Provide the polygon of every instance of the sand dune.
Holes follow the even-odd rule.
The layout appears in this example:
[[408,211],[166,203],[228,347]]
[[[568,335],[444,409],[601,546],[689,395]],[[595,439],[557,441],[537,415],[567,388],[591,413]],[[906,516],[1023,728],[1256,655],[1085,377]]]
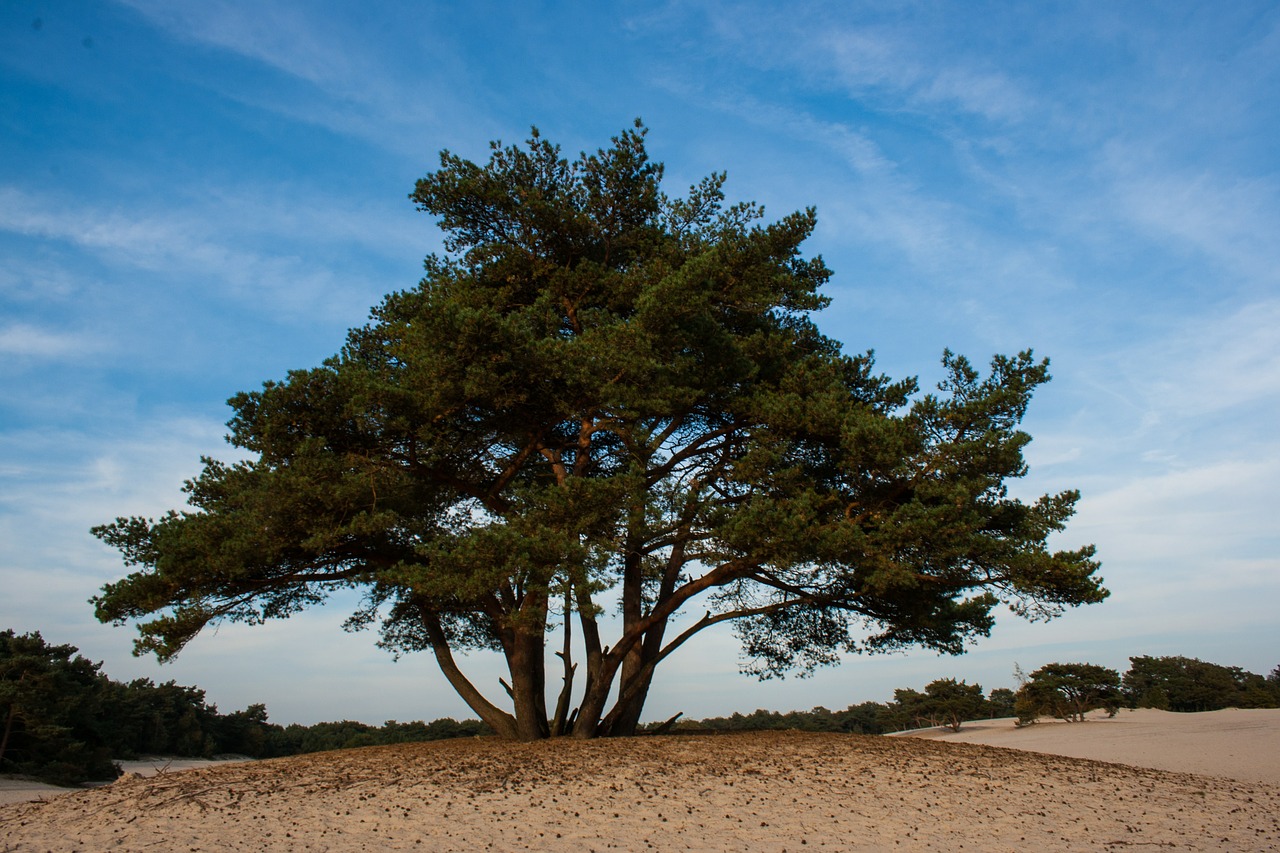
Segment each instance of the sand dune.
[[1016,728],[1012,718],[966,723],[959,732],[936,730],[913,733],[918,737],[997,746],[1153,768],[1220,776],[1239,780],[1280,785],[1280,709],[1231,709],[1200,713],[1176,713],[1147,709],[1122,709],[1114,719],[1099,711],[1081,725],[1043,719],[1030,727]]
[[128,778],[107,788],[67,794],[46,802],[0,807],[0,837],[5,851],[124,850],[434,850],[759,850],[1116,850],[1158,847],[1185,850],[1264,850],[1280,848],[1280,787],[939,740],[788,733],[756,733],[718,736],[668,736],[609,741],[508,744],[486,739],[363,749]]
[[[155,757],[118,762],[124,773],[146,776],[229,763],[237,759],[203,759]],[[0,777],[0,805],[4,805],[46,799],[76,790],[47,784],[24,778],[12,778]]]

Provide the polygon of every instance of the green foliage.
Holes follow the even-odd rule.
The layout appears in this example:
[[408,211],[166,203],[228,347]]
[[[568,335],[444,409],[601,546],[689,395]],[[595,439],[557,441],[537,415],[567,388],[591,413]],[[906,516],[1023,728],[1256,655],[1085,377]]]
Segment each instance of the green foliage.
[[1148,707],[1183,712],[1209,711],[1231,707],[1248,708],[1272,708],[1280,706],[1280,696],[1273,671],[1271,680],[1237,667],[1229,667],[1180,656],[1162,657],[1137,656],[1130,658],[1131,667],[1123,679],[1125,696],[1131,707]]
[[206,704],[204,692],[196,688],[179,686],[173,680],[157,686],[149,679],[139,679],[127,684],[112,683],[108,691],[107,712],[112,721],[110,743],[117,757],[127,758],[145,754],[193,757],[207,757],[218,752],[234,751],[222,748],[217,735],[217,708]]
[[382,728],[352,722],[281,726],[269,723],[266,707],[260,703],[224,716],[205,701],[205,691],[168,682],[157,685],[147,678],[121,684],[100,673],[101,666],[78,655],[75,646],[49,646],[38,633],[19,635],[7,629],[0,633],[0,771],[33,776],[56,784],[69,785],[92,780],[115,779],[119,770],[112,759],[130,759],[145,755],[204,758],[225,753],[260,758],[351,747],[425,741],[490,734],[492,730],[476,720],[441,719],[429,723],[388,721]]
[[[697,720],[682,720],[669,730],[676,733],[791,730],[796,731],[837,732],[871,735],[881,734],[891,729],[884,723],[886,706],[875,702],[865,702],[840,711],[832,711],[820,706],[808,711],[796,711],[782,712],[759,709],[749,714],[735,713],[728,717],[708,718]],[[641,729],[657,729],[659,723]]]
[[985,708],[985,714],[990,718],[999,718],[1015,716],[1015,692],[1007,688],[995,688],[990,691]]
[[407,723],[389,721],[380,727],[351,721],[318,723],[308,726],[294,724],[284,727],[274,726],[267,734],[268,755],[276,756],[383,745],[422,742],[492,734],[491,730],[481,722],[474,720],[457,721],[451,718],[440,718],[428,724],[420,721]]
[[886,710],[885,719],[891,722],[893,728],[900,730],[915,728],[943,726],[959,731],[963,722],[983,716],[986,710],[986,702],[980,685],[970,685],[947,678],[936,680],[927,685],[923,693],[910,689],[897,689],[894,693],[894,701]]
[[1015,711],[1020,726],[1032,723],[1040,716],[1051,716],[1070,722],[1082,722],[1089,711],[1105,707],[1113,716],[1122,701],[1120,675],[1114,670],[1096,665],[1081,663],[1051,663],[1033,672],[1017,692],[1015,699]]
[[0,771],[30,775],[59,785],[89,779],[113,779],[118,775],[108,750],[103,746],[101,712],[106,678],[99,672],[100,666],[80,657],[72,645],[49,646],[38,633],[19,635],[11,630],[0,631]]
[[953,679],[940,679],[926,685],[925,700],[919,707],[919,713],[955,731],[959,731],[963,722],[977,718],[982,714],[985,703],[984,695],[980,684],[968,685],[963,681],[957,682]]
[[[742,642],[746,670],[766,678],[837,662],[842,653],[924,646],[953,654],[989,631],[998,602],[1033,620],[1105,598],[1091,547],[1051,553],[1045,540],[1071,517],[1078,496],[1073,490],[1027,503],[1009,498],[1005,482],[1024,475],[1027,435],[1017,428],[1035,388],[1049,379],[1047,363],[1028,352],[994,358],[986,375],[947,351],[939,394],[918,395],[915,381],[876,375],[871,354],[848,356],[812,322],[830,272],[800,249],[817,224],[811,208],[767,224],[756,204],[724,205],[724,174],[710,176],[676,199],[665,194],[638,124],[601,150],[570,161],[535,131],[525,147],[495,144],[485,166],[444,152],[439,169],[419,181],[411,198],[445,230],[447,255],[428,257],[419,287],[389,295],[335,358],[232,398],[231,442],[254,457],[233,465],[210,460],[187,488],[190,509],[154,519],[122,518],[93,531],[137,570],[105,588],[94,604],[102,621],[139,623],[138,651],[169,659],[209,623],[286,618],[342,587],[361,587],[368,599],[350,626],[381,624],[382,644],[395,652],[431,650],[454,688],[496,733],[528,739],[568,732],[584,737],[634,732],[656,667],[699,630],[731,620]],[[585,657],[579,708],[569,712],[576,667],[565,645],[561,702],[548,714],[546,631],[575,624]],[[492,703],[465,677],[452,654],[474,648],[501,650],[507,660],[511,711]],[[706,616],[674,637],[667,634],[671,617],[696,605]],[[606,644],[596,617],[616,602],[621,633]]]

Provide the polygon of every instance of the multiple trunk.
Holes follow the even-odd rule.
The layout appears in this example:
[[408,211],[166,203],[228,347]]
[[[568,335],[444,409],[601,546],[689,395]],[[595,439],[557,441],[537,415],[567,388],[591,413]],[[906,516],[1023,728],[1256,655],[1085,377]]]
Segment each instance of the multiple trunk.
[[[562,681],[553,714],[548,714],[545,629],[548,606],[546,598],[525,600],[517,626],[498,631],[511,681],[499,679],[514,712],[506,711],[489,701],[464,674],[455,661],[439,618],[423,600],[417,608],[436,659],[448,681],[473,711],[501,737],[526,741],[561,736],[584,738],[635,735],[657,663],[710,620],[705,619],[664,648],[662,644],[667,620],[679,604],[670,597],[662,606],[643,613],[641,609],[637,575],[634,592],[624,588],[623,636],[615,647],[602,646],[593,603],[585,592],[577,592],[575,607],[573,592],[566,593],[563,649],[556,652],[562,663]],[[571,708],[579,663],[573,660],[571,615],[576,609],[586,651],[585,677],[578,706]],[[608,703],[616,684],[617,695],[611,708]]]
[[[640,643],[627,655],[588,644],[586,679],[579,704],[571,709],[575,674],[579,665],[572,660],[570,631],[567,626],[564,649],[556,653],[563,661],[563,680],[553,714],[548,715],[544,633],[526,630],[506,632],[502,642],[510,680],[500,679],[514,712],[508,712],[489,701],[458,667],[437,617],[423,608],[422,617],[437,662],[449,682],[478,717],[502,737],[527,741],[560,736],[583,738],[632,735],[636,732],[652,678],[655,661],[646,660]],[[606,709],[616,680],[620,692],[612,708]],[[588,616],[583,625],[590,625],[595,621]],[[583,632],[593,634],[594,625]]]
[[[706,582],[713,576],[723,582],[723,567],[679,588],[678,582],[687,563],[686,546],[698,537],[693,531],[696,511],[689,509],[676,518],[665,519],[669,527],[655,534],[645,510],[646,497],[638,494],[623,521],[620,574],[622,634],[612,647],[603,644],[595,614],[599,609],[589,590],[562,577],[564,648],[554,653],[562,660],[562,681],[553,713],[547,708],[546,633],[552,605],[547,592],[533,593],[511,579],[484,605],[504,654],[511,680],[499,679],[514,712],[495,706],[464,676],[454,660],[438,615],[424,598],[417,607],[441,670],[470,708],[500,736],[528,740],[569,735],[580,738],[632,735],[636,732],[657,663],[685,640],[689,631],[664,648],[665,625],[681,604],[714,584]],[[511,456],[489,489],[477,489],[494,515],[500,517],[510,508],[492,497],[530,465],[544,464],[557,486],[564,488],[576,479],[590,477],[597,465],[595,439],[603,424],[595,416],[584,416],[570,441],[558,445],[546,443],[551,430],[532,431],[523,447]],[[708,456],[703,476],[726,465],[724,438],[732,429],[718,429],[656,465],[656,451],[681,424],[675,417],[654,435],[618,434],[619,423],[610,423],[607,429],[623,442],[633,467],[649,489],[671,476],[675,464],[693,465],[699,457]],[[573,660],[573,616],[581,628],[581,648],[585,649],[579,705],[572,707],[578,663]],[[644,563],[660,552],[665,564],[657,581],[656,598],[646,602]],[[529,586],[545,589],[553,580],[544,576]],[[607,705],[616,685],[618,695],[611,708]]]

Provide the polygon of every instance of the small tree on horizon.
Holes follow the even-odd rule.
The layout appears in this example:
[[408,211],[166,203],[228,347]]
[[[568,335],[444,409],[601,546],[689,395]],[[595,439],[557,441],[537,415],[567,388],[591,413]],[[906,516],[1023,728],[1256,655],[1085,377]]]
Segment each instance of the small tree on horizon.
[[[1006,482],[1026,474],[1020,423],[1034,389],[1049,379],[1047,363],[1028,352],[994,358],[986,375],[947,351],[939,394],[919,394],[914,379],[893,381],[875,372],[871,354],[847,355],[813,323],[830,271],[799,249],[817,224],[812,208],[767,224],[755,203],[725,205],[722,173],[670,198],[638,122],[606,148],[570,161],[535,131],[525,148],[494,143],[486,166],[443,152],[440,169],[420,180],[411,198],[444,229],[446,255],[428,257],[419,287],[389,295],[335,358],[233,398],[230,442],[254,457],[232,465],[205,458],[203,472],[187,486],[190,509],[153,519],[120,518],[93,531],[137,569],[93,599],[101,621],[140,623],[136,651],[170,659],[209,623],[284,618],[323,601],[331,589],[360,588],[367,596],[351,627],[381,624],[381,645],[396,652],[430,650],[451,685],[483,721],[505,738],[634,734],[657,667],[700,631],[730,621],[742,642],[745,671],[766,678],[836,663],[842,654],[921,646],[952,654],[990,631],[998,603],[1034,620],[1105,598],[1091,547],[1051,553],[1045,541],[1071,518],[1078,495],[1070,490],[1027,503],[1008,497]],[[498,698],[467,678],[458,652],[499,651],[509,670]],[[548,633],[559,626],[563,643],[548,650]]]
[[995,688],[990,691],[985,708],[987,716],[993,718],[1015,716],[1015,692],[1008,688]]
[[1083,722],[1090,711],[1105,707],[1113,716],[1120,706],[1122,698],[1120,674],[1113,669],[1085,663],[1051,663],[1033,672],[1020,687],[1015,696],[1015,709],[1018,725],[1027,725],[1034,722],[1038,717],[1048,715],[1069,722]]
[[895,691],[895,701],[905,716],[913,721],[914,725],[944,726],[958,733],[964,721],[973,719],[981,715],[985,700],[981,686],[977,684],[972,685],[949,678],[935,680],[927,685],[924,692],[900,689]]

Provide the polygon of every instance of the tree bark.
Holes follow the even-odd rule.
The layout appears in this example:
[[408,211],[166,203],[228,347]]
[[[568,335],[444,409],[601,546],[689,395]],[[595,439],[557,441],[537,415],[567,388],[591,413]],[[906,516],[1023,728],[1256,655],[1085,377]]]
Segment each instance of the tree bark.
[[3,736],[0,740],[0,760],[2,760],[7,750],[14,722],[18,712],[18,707],[16,701],[10,705],[9,712],[7,716]]
[[564,638],[562,651],[557,653],[562,660],[563,670],[563,684],[557,701],[555,713],[551,726],[551,735],[556,738],[565,734],[567,729],[573,682],[576,666],[571,660],[572,644],[572,588],[566,585],[564,600],[564,618],[563,622]]
[[600,723],[611,688],[620,663],[620,658],[612,653],[605,653],[600,655],[595,665],[588,668],[588,683],[572,733],[575,738],[586,739],[597,737],[600,733]]
[[539,625],[536,633],[531,632],[527,626],[520,626],[514,630],[507,658],[511,679],[510,689],[515,710],[516,735],[522,741],[532,741],[549,737],[550,732],[546,709],[545,684],[544,636]]
[[620,697],[616,706],[602,722],[601,735],[612,737],[628,737],[636,734],[645,702],[652,682],[654,670],[641,664],[642,668],[629,679],[623,678],[620,687]]
[[456,665],[438,617],[420,605],[419,610],[423,624],[427,631],[437,663],[451,685],[483,722],[490,726],[498,736],[514,740],[518,735],[516,720],[512,715],[496,707],[482,695]]

